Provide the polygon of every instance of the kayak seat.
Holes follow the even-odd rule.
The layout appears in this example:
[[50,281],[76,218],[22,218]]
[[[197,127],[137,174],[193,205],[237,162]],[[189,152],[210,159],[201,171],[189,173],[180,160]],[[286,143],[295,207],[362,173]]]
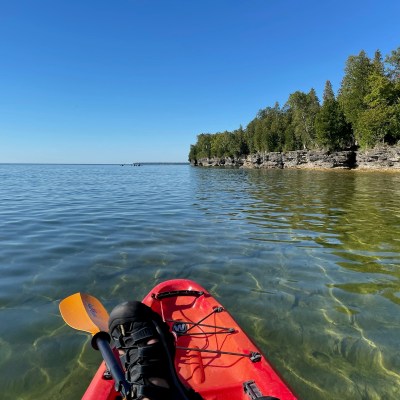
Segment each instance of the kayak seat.
[[109,315],[109,331],[121,356],[121,360],[126,372],[126,379],[132,386],[133,399],[141,399],[146,397],[152,400],[201,400],[200,396],[191,389],[184,387],[177,376],[173,362],[175,355],[175,339],[169,328],[168,324],[163,321],[160,315],[143,303],[136,301],[129,301],[116,306]]

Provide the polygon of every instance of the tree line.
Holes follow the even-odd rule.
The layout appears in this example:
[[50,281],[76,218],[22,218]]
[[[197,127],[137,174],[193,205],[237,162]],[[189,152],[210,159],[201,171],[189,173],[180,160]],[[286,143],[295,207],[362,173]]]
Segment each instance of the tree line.
[[298,90],[291,94],[282,108],[277,102],[273,107],[267,107],[259,111],[256,116],[244,129],[241,125],[237,130],[214,133],[203,133],[198,135],[196,144],[190,146],[189,160],[216,157],[236,157],[261,152],[281,152],[305,149],[309,150],[314,149],[336,151],[357,147],[370,148],[380,143],[394,144],[400,140],[400,46],[384,58],[378,49],[372,59],[363,51],[347,58],[345,69],[345,73],[336,97],[330,81],[326,81],[321,105],[314,88],[307,93]]

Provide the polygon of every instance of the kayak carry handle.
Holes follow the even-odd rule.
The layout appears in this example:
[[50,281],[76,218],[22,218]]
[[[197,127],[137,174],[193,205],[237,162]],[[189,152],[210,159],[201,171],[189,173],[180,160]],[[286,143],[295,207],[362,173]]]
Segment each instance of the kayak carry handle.
[[188,290],[178,290],[174,291],[170,291],[157,293],[154,293],[150,296],[153,298],[159,300],[166,298],[184,296],[191,296],[198,297],[204,294],[204,291]]

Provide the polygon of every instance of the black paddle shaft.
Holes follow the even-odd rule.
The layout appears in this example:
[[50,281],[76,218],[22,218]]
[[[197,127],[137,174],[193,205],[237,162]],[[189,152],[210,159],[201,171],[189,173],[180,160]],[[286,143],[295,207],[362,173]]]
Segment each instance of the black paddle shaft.
[[110,343],[110,337],[108,333],[100,331],[92,337],[92,347],[101,352],[103,358],[106,363],[109,370],[113,378],[115,383],[115,387],[116,391],[120,392],[125,398],[129,398],[131,389],[129,383],[126,381],[124,373],[119,362],[116,358],[111,348]]

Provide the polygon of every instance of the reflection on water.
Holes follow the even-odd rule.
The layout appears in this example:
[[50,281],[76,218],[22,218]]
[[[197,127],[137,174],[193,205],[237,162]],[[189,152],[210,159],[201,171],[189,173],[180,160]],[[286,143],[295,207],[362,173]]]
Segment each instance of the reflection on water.
[[398,399],[400,390],[399,317],[400,291],[399,281],[400,241],[400,174],[347,171],[250,171],[231,169],[204,169],[185,166],[145,166],[138,168],[111,166],[0,166],[0,271],[0,383],[6,399],[79,399],[99,362],[99,355],[92,351],[87,337],[65,326],[58,313],[58,300],[77,291],[89,292],[99,298],[108,309],[126,298],[141,298],[159,281],[179,277],[194,279],[208,288],[235,316],[302,399]]
[[[290,357],[284,362],[300,382],[293,384],[305,398],[319,398],[318,392],[325,398],[397,398],[399,383],[400,363],[398,348],[399,319],[398,315],[399,269],[399,250],[400,216],[398,212],[400,201],[400,176],[393,174],[361,174],[349,172],[283,171],[250,174],[250,180],[256,184],[252,196],[259,200],[252,209],[249,218],[255,223],[266,228],[263,239],[268,240],[271,226],[291,243],[296,249],[296,260],[285,265],[292,265],[290,276],[297,282],[289,288],[286,284],[284,290],[295,298],[284,323],[292,326],[286,345],[300,350],[299,359]],[[305,256],[303,261],[298,255],[303,252]],[[301,385],[301,381],[307,381],[306,387]],[[280,351],[280,342],[275,351]],[[277,326],[276,321],[270,323]]]

